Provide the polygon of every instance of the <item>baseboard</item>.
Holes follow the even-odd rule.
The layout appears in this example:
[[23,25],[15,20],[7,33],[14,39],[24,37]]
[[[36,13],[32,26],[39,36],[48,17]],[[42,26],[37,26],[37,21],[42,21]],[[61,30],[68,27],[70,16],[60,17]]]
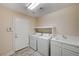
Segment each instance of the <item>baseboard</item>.
[[12,51],[8,52],[4,54],[0,55],[3,56],[10,56],[15,53],[15,51]]
[[[10,56],[16,52],[14,50],[10,50],[12,51],[9,51],[6,53],[0,55],[1,56]],[[29,46],[25,47],[22,49],[29,47]]]

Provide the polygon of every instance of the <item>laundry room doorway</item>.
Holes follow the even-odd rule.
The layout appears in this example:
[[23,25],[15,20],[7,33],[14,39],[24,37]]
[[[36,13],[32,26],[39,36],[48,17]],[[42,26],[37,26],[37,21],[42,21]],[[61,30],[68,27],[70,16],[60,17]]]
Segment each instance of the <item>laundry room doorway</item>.
[[29,23],[25,21],[27,20],[23,18],[14,18],[13,21],[13,29],[14,27],[13,34],[14,38],[13,39],[13,46],[15,51],[22,49],[28,46],[28,27],[27,23]]

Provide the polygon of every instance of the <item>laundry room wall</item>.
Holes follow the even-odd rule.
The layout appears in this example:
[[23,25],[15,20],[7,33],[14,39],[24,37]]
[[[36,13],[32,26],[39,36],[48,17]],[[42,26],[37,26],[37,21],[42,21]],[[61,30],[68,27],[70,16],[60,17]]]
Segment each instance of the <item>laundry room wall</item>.
[[31,34],[34,33],[33,27],[37,24],[34,24],[37,22],[35,21],[36,19],[30,16],[25,15],[21,13],[16,12],[7,8],[3,6],[0,6],[0,55],[5,55],[9,54],[13,52],[13,32],[9,32],[8,33],[7,28],[12,27],[12,20],[15,20],[15,16],[17,18],[21,17],[19,18],[23,18],[27,20],[25,21],[30,23],[27,24],[28,28],[26,31],[26,34],[28,30],[30,35]]
[[79,5],[73,5],[59,10],[57,11],[55,11],[51,13],[50,13],[39,18],[38,19],[37,27],[40,26],[52,26],[56,27],[58,35],[59,34],[73,36],[79,36]]

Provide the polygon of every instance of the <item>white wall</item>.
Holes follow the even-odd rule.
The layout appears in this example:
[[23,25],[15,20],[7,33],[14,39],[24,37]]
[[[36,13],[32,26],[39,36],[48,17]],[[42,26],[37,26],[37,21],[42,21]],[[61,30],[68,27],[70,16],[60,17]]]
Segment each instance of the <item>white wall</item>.
[[55,26],[56,27],[59,34],[67,35],[74,36],[79,36],[79,15],[78,17],[79,13],[79,6],[73,6],[65,8],[55,12],[50,13],[44,16],[43,16],[40,18],[36,20],[35,19],[35,18],[24,15],[25,14],[18,13],[4,7],[0,6],[0,54],[4,54],[7,53],[12,50],[13,46],[12,48],[13,33],[11,32],[7,32],[6,30],[10,25],[11,27],[11,21],[12,17],[17,17],[15,18],[21,17],[26,19],[26,22],[30,22],[26,25],[28,26],[29,34],[32,34],[34,32],[33,28],[37,23],[37,26]]
[[12,26],[12,25],[11,21],[13,17],[19,18],[23,18],[26,19],[27,24],[28,28],[26,31],[26,33],[28,29],[30,35],[31,34],[34,32],[33,27],[34,27],[36,22],[35,23],[35,18],[31,17],[28,16],[20,13],[18,13],[6,8],[7,7],[0,6],[0,55],[5,54],[11,51],[12,51],[13,47],[12,48],[13,38],[13,33],[12,32],[8,32],[6,31],[8,27]]
[[73,6],[72,6],[59,10],[55,12],[50,13],[46,15],[39,18],[38,17],[38,21],[37,26],[53,26],[57,28],[58,34],[68,35],[73,36],[79,36],[79,18],[78,20],[79,16],[78,17],[79,13],[78,15],[79,10],[79,6],[75,5]]

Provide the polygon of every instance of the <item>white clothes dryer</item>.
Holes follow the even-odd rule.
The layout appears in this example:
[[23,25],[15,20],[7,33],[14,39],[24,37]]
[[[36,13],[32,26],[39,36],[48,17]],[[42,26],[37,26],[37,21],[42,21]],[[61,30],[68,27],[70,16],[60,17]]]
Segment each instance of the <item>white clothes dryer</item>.
[[49,42],[52,36],[49,34],[43,34],[43,36],[40,36],[38,40],[38,52],[43,55],[45,56],[49,56]]

